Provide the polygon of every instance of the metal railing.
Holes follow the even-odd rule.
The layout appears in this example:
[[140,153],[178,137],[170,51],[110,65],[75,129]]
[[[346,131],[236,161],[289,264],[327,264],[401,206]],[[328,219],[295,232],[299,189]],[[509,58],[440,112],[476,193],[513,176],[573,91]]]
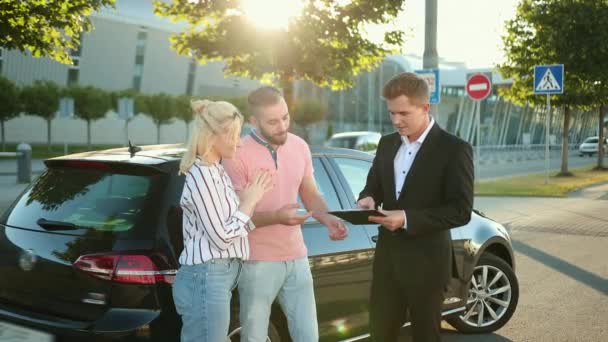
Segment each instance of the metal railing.
[[17,164],[17,183],[30,183],[31,181],[32,168],[31,164],[32,164],[31,160],[32,152],[31,146],[28,144],[22,143],[17,146],[17,152],[0,152],[0,157],[16,158]]

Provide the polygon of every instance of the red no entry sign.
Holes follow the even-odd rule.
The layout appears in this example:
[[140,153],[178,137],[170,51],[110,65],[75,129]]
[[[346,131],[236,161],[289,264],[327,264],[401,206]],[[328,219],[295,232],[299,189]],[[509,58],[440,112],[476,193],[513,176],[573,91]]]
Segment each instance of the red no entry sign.
[[488,97],[491,92],[492,85],[491,84],[491,79],[486,75],[482,73],[477,73],[469,77],[466,84],[466,90],[467,94],[471,99],[475,100],[480,101]]

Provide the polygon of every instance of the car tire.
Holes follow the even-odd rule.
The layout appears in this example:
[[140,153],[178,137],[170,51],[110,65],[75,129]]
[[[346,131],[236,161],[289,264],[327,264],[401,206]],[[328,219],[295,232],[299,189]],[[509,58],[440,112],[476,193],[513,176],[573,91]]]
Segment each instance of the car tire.
[[[518,280],[510,265],[502,259],[492,254],[486,253],[481,256],[470,281],[466,309],[446,318],[447,322],[460,332],[470,334],[488,333],[498,330],[508,322],[514,313],[518,302],[519,294]],[[486,276],[484,281],[484,271]]]

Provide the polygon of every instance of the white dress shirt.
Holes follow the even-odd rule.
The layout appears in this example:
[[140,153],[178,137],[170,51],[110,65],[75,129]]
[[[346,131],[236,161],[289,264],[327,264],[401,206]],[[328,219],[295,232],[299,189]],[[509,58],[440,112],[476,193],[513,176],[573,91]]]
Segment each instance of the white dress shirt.
[[[412,142],[409,141],[407,136],[401,136],[402,143],[394,159],[394,168],[395,190],[396,198],[399,199],[401,192],[406,190],[403,187],[407,176],[418,152],[435,122],[432,117],[428,126],[418,139]],[[407,216],[404,210],[405,219],[403,228],[407,228]]]

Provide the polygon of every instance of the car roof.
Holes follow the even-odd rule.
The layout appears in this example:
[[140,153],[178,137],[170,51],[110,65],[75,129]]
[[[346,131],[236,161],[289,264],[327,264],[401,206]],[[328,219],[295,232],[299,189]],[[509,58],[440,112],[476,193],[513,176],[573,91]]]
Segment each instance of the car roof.
[[[157,165],[175,162],[179,161],[186,150],[182,144],[166,144],[164,145],[149,145],[139,146],[142,150],[137,152],[132,158],[127,147],[79,153],[48,159],[47,161],[51,163],[55,161],[68,160],[81,160],[146,165],[152,166]],[[318,146],[312,146],[311,153],[315,156],[350,157],[360,159],[373,159],[373,155],[369,153],[356,150]]]
[[342,138],[355,137],[369,135],[377,136],[381,136],[381,134],[377,132],[367,131],[359,131],[355,132],[349,132],[337,133],[333,135],[330,139],[338,138]]
[[182,144],[167,144],[163,145],[149,145],[137,146],[142,148],[131,157],[128,147],[117,148],[79,153],[49,159],[48,161],[69,160],[85,160],[92,161],[115,162],[149,165],[157,165],[180,159],[185,150]]

